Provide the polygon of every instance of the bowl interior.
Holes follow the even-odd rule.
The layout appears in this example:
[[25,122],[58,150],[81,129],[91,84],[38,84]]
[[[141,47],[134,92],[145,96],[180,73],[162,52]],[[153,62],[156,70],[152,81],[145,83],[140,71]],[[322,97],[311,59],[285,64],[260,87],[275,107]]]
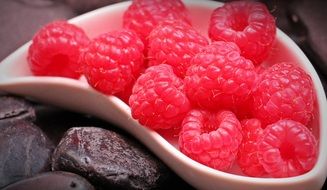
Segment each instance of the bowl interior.
[[[283,62],[291,62],[299,64],[311,77],[313,81],[317,96],[317,107],[315,116],[310,125],[313,129],[314,135],[319,139],[320,145],[319,149],[320,151],[319,158],[315,167],[312,171],[313,172],[321,166],[326,167],[326,158],[322,155],[327,155],[327,144],[326,137],[320,134],[326,133],[326,129],[321,126],[326,126],[326,120],[321,114],[327,112],[326,99],[321,82],[317,74],[312,65],[304,54],[294,42],[280,30],[277,30],[277,39],[268,59],[265,61],[265,65],[268,66],[274,63]],[[130,4],[130,2],[126,2],[115,5],[111,11],[105,11],[104,7],[102,12],[101,9],[96,12],[91,12],[70,21],[82,27],[91,38],[107,31],[114,30],[122,28],[122,23],[123,13]],[[208,25],[212,11],[216,8],[223,5],[222,3],[210,1],[201,1],[187,0],[186,5],[190,13],[192,24],[201,34],[208,36]],[[176,138],[172,138],[168,135],[166,139],[177,148]],[[242,175],[237,167],[231,171],[233,173]]]

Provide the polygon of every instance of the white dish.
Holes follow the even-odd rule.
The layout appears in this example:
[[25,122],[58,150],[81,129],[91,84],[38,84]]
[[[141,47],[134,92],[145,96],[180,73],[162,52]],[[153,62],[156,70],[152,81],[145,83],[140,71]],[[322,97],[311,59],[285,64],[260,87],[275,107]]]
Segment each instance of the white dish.
[[[315,167],[309,172],[303,175],[294,177],[277,179],[271,178],[257,178],[228,173],[215,170],[198,163],[187,157],[174,147],[174,142],[169,143],[157,133],[142,126],[130,116],[130,109],[127,105],[117,98],[112,96],[106,96],[94,90],[84,81],[79,81],[71,79],[56,77],[36,77],[31,74],[26,61],[27,51],[30,42],[26,44],[13,53],[0,63],[0,90],[4,90],[9,92],[26,96],[32,97],[40,101],[52,104],[76,111],[90,114],[114,123],[130,133],[141,141],[179,175],[193,186],[199,189],[218,189],[239,190],[243,189],[260,190],[286,190],[290,189],[303,190],[318,190],[322,187],[327,175],[327,134],[327,118],[322,115],[327,112],[327,106],[325,94],[320,80],[315,70],[305,55],[293,41],[281,31],[277,29],[277,42],[275,50],[272,54],[270,60],[279,61],[297,61],[312,77],[317,95],[318,112],[313,125],[319,125],[319,132],[316,132],[316,136],[319,136],[319,156]],[[123,2],[93,11],[70,20],[70,22],[82,27],[90,37],[94,37],[104,32],[121,28],[122,26],[122,15],[131,2]],[[191,17],[193,24],[201,33],[206,35],[208,22],[211,12],[215,8],[223,4],[211,1],[205,1],[187,0],[185,3],[190,11]],[[285,52],[288,52],[286,57]]]

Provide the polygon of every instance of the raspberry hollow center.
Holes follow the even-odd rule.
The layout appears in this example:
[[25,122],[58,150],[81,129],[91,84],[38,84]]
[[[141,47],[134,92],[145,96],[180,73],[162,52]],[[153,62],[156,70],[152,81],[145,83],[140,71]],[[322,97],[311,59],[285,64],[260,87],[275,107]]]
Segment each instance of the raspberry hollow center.
[[244,14],[234,14],[236,15],[232,15],[230,23],[230,27],[234,30],[236,31],[240,31],[240,32],[244,30],[249,24],[247,18],[248,16]]
[[293,144],[286,142],[282,143],[282,144],[279,149],[280,151],[281,156],[283,160],[288,160],[293,158],[295,154],[295,146]]
[[210,133],[212,131],[216,131],[214,130],[218,129],[221,124],[221,120],[216,116],[218,115],[212,114],[207,116],[206,116],[202,119],[204,119],[203,124],[203,128],[202,126],[201,131],[202,135],[204,133]]

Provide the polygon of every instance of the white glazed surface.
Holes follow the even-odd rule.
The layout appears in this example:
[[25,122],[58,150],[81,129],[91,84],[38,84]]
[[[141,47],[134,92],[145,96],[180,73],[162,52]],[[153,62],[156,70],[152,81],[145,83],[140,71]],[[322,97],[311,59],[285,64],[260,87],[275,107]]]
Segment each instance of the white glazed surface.
[[[317,95],[318,111],[318,116],[314,122],[319,126],[319,155],[317,163],[311,171],[303,175],[295,177],[278,179],[268,178],[255,178],[223,172],[212,169],[196,162],[179,152],[176,148],[157,133],[140,125],[130,116],[130,108],[124,103],[117,98],[112,96],[106,96],[94,90],[86,83],[83,80],[79,81],[65,78],[55,77],[36,77],[32,76],[28,68],[26,60],[27,50],[30,42],[26,44],[5,59],[0,64],[0,90],[31,97],[39,101],[55,105],[75,111],[91,114],[98,117],[116,124],[136,137],[160,158],[181,177],[197,189],[209,189],[242,190],[246,189],[257,190],[287,190],[291,189],[298,190],[320,190],[327,176],[327,134],[327,121],[323,114],[327,112],[327,106],[325,94],[321,83],[318,76],[313,67],[307,58],[294,42],[282,32],[278,29],[277,34],[278,47],[284,48],[278,52],[289,51],[291,56],[285,58],[280,53],[276,52],[274,56],[271,60],[286,61],[296,60],[312,77]],[[70,20],[70,22],[82,27],[90,37],[94,37],[104,32],[121,28],[123,11],[125,11],[131,2],[125,2],[98,9]],[[191,17],[194,26],[202,32],[206,36],[208,21],[212,10],[221,5],[221,3],[209,1],[186,0],[185,2],[190,11]]]

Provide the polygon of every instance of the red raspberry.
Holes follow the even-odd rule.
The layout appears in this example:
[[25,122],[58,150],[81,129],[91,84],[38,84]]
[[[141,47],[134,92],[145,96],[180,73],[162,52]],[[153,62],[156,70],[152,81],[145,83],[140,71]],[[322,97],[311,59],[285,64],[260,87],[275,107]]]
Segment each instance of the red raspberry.
[[124,27],[131,29],[137,32],[137,33],[141,38],[147,47],[146,41],[147,37],[156,25],[160,22],[167,19],[178,20],[182,20],[186,22],[190,23],[188,16],[188,12],[185,6],[181,0],[133,0],[132,4],[124,14],[123,19],[123,23]]
[[122,91],[135,80],[144,64],[143,53],[144,45],[137,35],[133,32],[124,28],[123,30],[109,32],[101,35],[93,40],[85,50],[82,59],[84,69],[84,73],[90,85],[94,88],[106,94],[114,94]]
[[240,123],[234,114],[229,111],[222,111],[214,113],[202,110],[191,110],[186,116],[183,121],[178,143],[181,151],[190,158],[203,164],[218,170],[225,171],[231,167],[235,160],[239,146],[242,140],[241,128]]
[[281,120],[277,122],[266,127],[261,137],[259,137],[258,144],[258,157],[260,162],[263,166],[268,174],[269,174],[273,177],[281,178],[279,177],[288,177],[300,175],[307,172],[312,169],[316,162],[317,158],[317,142],[315,138],[312,134],[307,127],[300,123],[292,120]]
[[129,102],[131,109],[133,118],[137,119],[141,124],[153,129],[166,129],[179,127],[185,115],[190,109],[190,104],[186,96],[183,91],[183,81],[175,75],[171,66],[164,64],[149,67],[137,80],[133,88],[132,94],[130,97]]
[[135,83],[135,81],[134,81],[130,83],[123,89],[123,90],[115,94],[115,96],[116,96],[120,99],[127,104],[129,104],[129,99],[132,93],[132,89]]
[[252,110],[253,100],[252,96],[250,94],[250,97],[249,97],[240,104],[234,107],[236,108],[230,110],[236,115],[239,120],[243,120],[253,118]]
[[204,46],[208,45],[207,39],[200,34],[191,26],[184,22],[177,20],[170,20],[162,23],[153,29],[149,36],[149,51],[148,49],[149,63],[151,65],[157,65],[163,63],[173,66],[175,73],[180,77],[184,78],[186,71],[190,64],[192,57],[199,52]]
[[261,122],[257,119],[246,119],[241,122],[243,139],[238,151],[238,156],[237,161],[244,174],[248,175],[249,176],[258,177],[263,175],[266,173],[263,167],[259,162],[257,154],[258,150],[257,145],[258,138],[262,135],[263,131],[261,127]]
[[220,42],[215,42],[205,48],[192,59],[191,64],[187,71],[185,79],[185,89],[187,94],[191,101],[202,108],[206,108],[211,110],[226,109],[233,109],[238,105],[244,103],[249,96],[253,87],[254,87],[257,76],[255,69],[251,61],[241,57],[239,49],[233,42],[228,42],[218,41]]
[[212,12],[209,29],[209,35],[211,39],[219,41],[228,41],[235,42],[240,47],[242,56],[252,60],[256,64],[261,63],[267,56],[272,46],[275,39],[276,30],[276,26],[274,18],[270,13],[266,6],[263,3],[247,1],[235,1],[233,2],[225,3],[224,6],[218,8]]
[[262,73],[257,86],[253,93],[253,116],[262,121],[263,127],[267,125],[275,122],[281,119],[291,119],[300,122],[305,125],[310,121],[313,115],[315,97],[313,87],[312,81],[309,75],[305,73],[302,69],[295,65],[290,63],[280,63],[272,66]]
[[80,49],[86,46],[90,42],[83,30],[74,25],[70,24],[65,21],[55,21],[48,24],[41,28],[35,35],[32,40],[32,43],[29,48],[28,53],[28,62],[31,70],[34,75],[41,76],[59,76],[73,78],[77,78],[81,75],[80,68],[79,59],[80,53]]

